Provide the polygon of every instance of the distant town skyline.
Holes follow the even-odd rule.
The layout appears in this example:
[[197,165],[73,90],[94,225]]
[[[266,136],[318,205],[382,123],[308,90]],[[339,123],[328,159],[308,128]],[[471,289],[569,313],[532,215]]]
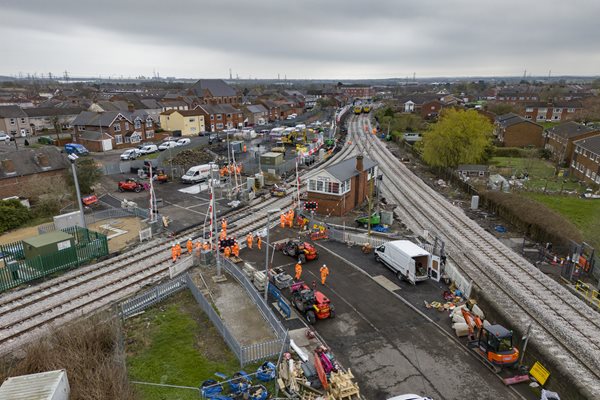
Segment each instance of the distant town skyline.
[[372,2],[349,0],[286,2],[268,0],[203,2],[191,0],[128,2],[106,1],[99,7],[70,0],[43,1],[39,0],[18,1],[8,0],[0,4],[3,20],[0,30],[1,75],[14,76],[31,74],[62,77],[66,71],[72,77],[134,78],[140,75],[185,78],[230,78],[251,79],[366,79],[444,77],[577,75],[596,76],[600,73],[600,53],[595,42],[600,33],[596,19],[600,12],[600,2],[539,0],[524,3],[520,1],[486,2],[467,0],[444,2],[429,0],[414,2],[387,0]]

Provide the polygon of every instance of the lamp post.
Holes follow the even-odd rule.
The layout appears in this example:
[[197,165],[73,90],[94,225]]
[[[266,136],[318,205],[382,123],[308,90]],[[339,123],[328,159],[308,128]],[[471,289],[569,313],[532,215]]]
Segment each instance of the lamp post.
[[85,220],[83,207],[78,179],[76,169],[76,164],[75,166],[76,161],[79,157],[75,154],[70,154],[68,157],[71,163],[72,170],[73,176],[76,192],[76,200],[78,204],[80,213],[81,222],[81,226],[87,229]]
[[269,256],[268,258],[270,244],[269,239],[270,221],[271,214],[278,212],[282,212],[280,208],[273,208],[275,209],[268,210],[267,213],[266,237],[265,258],[265,275],[266,279],[264,291],[264,297],[265,303],[268,299],[268,295],[269,275],[268,276],[269,270]]

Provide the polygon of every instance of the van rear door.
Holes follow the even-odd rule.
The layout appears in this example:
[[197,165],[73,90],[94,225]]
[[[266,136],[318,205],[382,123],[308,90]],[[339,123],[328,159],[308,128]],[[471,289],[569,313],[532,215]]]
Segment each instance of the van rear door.
[[416,283],[416,269],[415,260],[411,258],[409,258],[408,264],[407,279],[411,284],[415,285]]
[[439,282],[441,277],[442,272],[441,269],[440,257],[433,255],[432,254],[430,264],[428,267],[428,271],[429,277],[437,282]]

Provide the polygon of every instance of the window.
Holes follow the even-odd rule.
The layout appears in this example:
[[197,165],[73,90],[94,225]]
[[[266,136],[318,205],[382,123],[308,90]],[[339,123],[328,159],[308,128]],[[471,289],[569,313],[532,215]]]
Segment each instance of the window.
[[210,116],[210,120],[214,120],[214,115],[211,114]]
[[25,122],[25,118],[22,118],[20,119],[22,124],[25,124],[26,120]]
[[575,112],[575,108],[568,108],[567,111],[568,113],[572,113]]
[[11,118],[10,120],[10,124],[13,125],[17,124],[16,123],[16,119],[15,118]]
[[574,160],[572,160],[571,167],[575,168],[576,166],[576,161]]
[[538,114],[537,116],[537,120],[543,120],[545,119],[545,115],[541,114]]
[[153,126],[153,120],[150,118],[149,117],[146,121],[146,127],[148,128],[152,128]]
[[130,143],[131,139],[130,141],[130,137],[126,136],[125,137],[125,143]]
[[538,111],[538,113],[547,113],[547,108],[539,108]]
[[146,131],[146,138],[149,138],[147,139],[154,137],[154,131],[150,130]]
[[591,170],[587,168],[586,167],[585,176],[589,178],[591,177]]
[[524,99],[525,101],[525,97],[521,96],[520,95],[519,100],[523,101]]
[[217,123],[216,125],[217,129],[223,129],[224,125],[221,123]]
[[533,110],[533,107],[526,107],[526,110],[524,111],[529,112],[533,112],[534,108]]
[[562,113],[563,109],[562,111],[562,108],[554,108],[554,111],[552,112],[557,113]]
[[129,130],[129,122],[125,122],[125,130]]
[[192,123],[196,121],[196,119],[195,118],[191,118],[190,117],[189,122],[193,122]]
[[217,120],[222,120],[222,115],[220,114],[217,115]]
[[137,143],[141,142],[141,135],[137,134],[139,133],[135,133],[131,135],[130,142],[133,143]]
[[526,114],[525,119],[530,120],[531,120],[531,115],[527,115]]
[[134,128],[136,129],[140,129],[141,127],[141,121],[140,119],[136,119],[134,122]]
[[230,119],[232,115],[231,114],[227,114],[227,118]]
[[121,128],[120,123],[117,123],[113,125],[113,130],[116,132],[120,132],[121,130]]
[[116,135],[114,136],[115,140],[115,142],[118,146],[118,144],[122,144],[123,142],[123,140],[122,135]]

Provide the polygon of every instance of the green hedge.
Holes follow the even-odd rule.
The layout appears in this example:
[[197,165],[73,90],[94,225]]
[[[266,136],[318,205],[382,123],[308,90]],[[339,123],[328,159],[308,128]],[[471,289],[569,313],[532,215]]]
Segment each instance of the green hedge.
[[0,200],[0,233],[2,233],[19,227],[31,219],[31,216],[28,208],[21,204],[21,202],[15,199],[9,200]]

